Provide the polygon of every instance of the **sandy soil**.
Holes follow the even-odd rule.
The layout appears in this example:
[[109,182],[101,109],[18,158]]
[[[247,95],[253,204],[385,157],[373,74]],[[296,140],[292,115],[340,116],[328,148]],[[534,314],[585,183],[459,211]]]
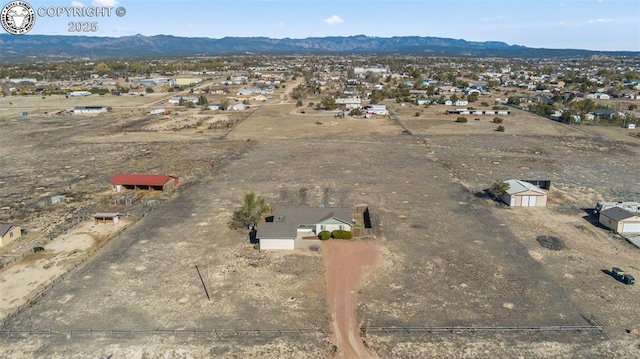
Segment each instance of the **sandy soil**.
[[127,227],[134,220],[125,218],[117,224],[95,224],[90,220],[74,227],[65,235],[58,236],[44,246],[45,250],[41,252],[28,254],[20,261],[0,271],[0,320],[4,319],[7,315],[42,291],[54,281],[71,270],[95,251],[103,240],[117,233]]
[[370,245],[364,242],[330,241],[322,244],[326,255],[327,271],[327,297],[331,319],[331,335],[330,340],[338,349],[338,355],[344,358],[378,358],[375,354],[365,347],[360,336],[360,332],[356,316],[357,290],[361,272],[363,268],[372,264],[375,260],[377,255],[375,249]]

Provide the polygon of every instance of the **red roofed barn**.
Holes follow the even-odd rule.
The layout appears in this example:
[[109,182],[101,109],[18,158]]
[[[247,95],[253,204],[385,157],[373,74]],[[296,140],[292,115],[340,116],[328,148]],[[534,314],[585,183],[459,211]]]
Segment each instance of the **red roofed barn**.
[[155,190],[164,191],[173,186],[177,186],[179,181],[177,176],[167,175],[137,174],[116,174],[110,181],[111,184],[116,192],[120,192],[124,189],[137,190],[135,189],[148,190]]

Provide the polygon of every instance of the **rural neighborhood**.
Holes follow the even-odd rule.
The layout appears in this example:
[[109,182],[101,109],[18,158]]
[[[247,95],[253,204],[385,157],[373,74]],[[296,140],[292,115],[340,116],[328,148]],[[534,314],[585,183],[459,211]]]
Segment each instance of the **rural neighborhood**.
[[0,357],[198,358],[202,357],[315,358],[520,357],[635,357],[640,343],[640,309],[635,307],[640,288],[632,283],[640,274],[640,128],[640,62],[637,57],[596,56],[566,59],[483,58],[406,55],[243,55],[181,58],[92,59],[58,62],[0,63]]

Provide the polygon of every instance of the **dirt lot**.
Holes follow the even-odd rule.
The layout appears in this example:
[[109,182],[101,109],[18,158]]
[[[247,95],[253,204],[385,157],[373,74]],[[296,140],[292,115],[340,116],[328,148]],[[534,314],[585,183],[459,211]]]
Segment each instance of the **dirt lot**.
[[[245,235],[226,228],[227,219],[247,191],[264,196],[270,204],[349,206],[368,204],[375,218],[377,259],[364,273],[357,295],[357,326],[420,326],[587,325],[585,318],[594,315],[606,326],[603,334],[586,332],[450,334],[366,334],[366,347],[380,358],[461,357],[637,357],[640,340],[625,331],[640,327],[640,309],[633,307],[639,289],[620,284],[601,271],[617,264],[638,277],[637,249],[591,224],[584,210],[600,198],[637,198],[639,168],[628,164],[640,154],[640,141],[620,132],[606,133],[584,128],[574,129],[517,111],[504,119],[505,133],[497,133],[489,118],[460,124],[432,109],[415,118],[415,108],[390,105],[415,136],[411,136],[389,118],[360,119],[290,114],[295,105],[266,105],[256,110],[221,141],[219,130],[168,133],[146,132],[107,133],[114,119],[97,117],[60,129],[58,123],[35,122],[33,127],[18,126],[17,119],[4,119],[3,132],[25,136],[42,127],[37,144],[24,144],[22,151],[2,147],[3,157],[18,172],[18,163],[35,163],[10,182],[15,197],[45,183],[39,174],[59,175],[60,190],[75,176],[86,175],[83,184],[70,191],[102,191],[112,172],[138,171],[187,172],[189,180],[175,195],[122,234],[34,304],[6,322],[3,330],[54,330],[54,335],[3,335],[0,356],[77,358],[90,356],[120,358],[231,357],[339,357],[341,349],[329,343],[330,325],[323,253],[300,251],[292,253],[258,252],[250,246]],[[497,178],[551,178],[550,206],[542,208],[509,209],[495,204],[479,193]],[[212,329],[272,329],[276,328],[318,328],[317,332],[302,334],[247,333],[228,335]],[[561,238],[566,247],[558,252],[543,248],[535,239],[542,234]],[[41,155],[43,148],[52,148],[51,155],[72,161],[68,170]],[[195,267],[199,267],[211,299],[207,299]],[[79,329],[95,329],[97,334],[77,334]],[[189,334],[180,330],[211,331]],[[104,334],[112,329],[129,332]]]

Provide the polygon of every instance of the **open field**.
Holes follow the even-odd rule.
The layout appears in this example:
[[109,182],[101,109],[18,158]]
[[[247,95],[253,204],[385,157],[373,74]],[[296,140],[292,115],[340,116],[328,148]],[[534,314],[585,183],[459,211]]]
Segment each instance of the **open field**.
[[[605,326],[604,334],[586,332],[439,334],[366,334],[366,347],[380,358],[460,357],[632,357],[638,354],[639,339],[625,332],[640,327],[640,309],[633,306],[639,289],[619,283],[601,271],[617,264],[638,277],[637,249],[593,225],[584,210],[600,198],[637,198],[640,168],[628,164],[640,155],[640,140],[617,132],[608,133],[572,128],[518,111],[504,117],[505,134],[496,132],[489,116],[462,125],[431,107],[415,118],[416,107],[389,105],[414,136],[403,133],[403,128],[387,118],[334,118],[332,114],[292,114],[294,104],[268,104],[256,109],[221,140],[226,131],[186,129],[175,132],[112,131],[113,123],[134,121],[117,113],[87,118],[65,117],[59,120],[3,118],[2,137],[33,136],[31,141],[0,147],[1,157],[16,175],[0,178],[5,184],[1,197],[26,202],[38,199],[31,194],[37,186],[51,193],[67,190],[88,206],[108,195],[106,182],[114,172],[170,172],[186,178],[185,185],[102,249],[93,260],[86,262],[26,309],[4,323],[2,330],[53,330],[51,334],[1,336],[0,356],[65,358],[84,357],[140,358],[211,357],[307,358],[340,357],[340,351],[329,342],[331,329],[327,300],[324,253],[301,251],[289,253],[259,252],[252,248],[244,233],[228,230],[227,220],[246,192],[261,194],[272,205],[344,206],[369,205],[377,225],[375,238],[367,240],[379,252],[360,280],[356,326],[505,326],[588,325],[586,318],[594,314]],[[510,209],[497,205],[480,193],[495,180],[514,177],[552,179],[549,207]],[[220,330],[295,329],[315,329],[307,334],[244,333],[236,336]],[[536,237],[550,234],[564,241],[565,249],[553,252],[537,244]],[[25,218],[42,227],[52,216],[45,206],[34,216],[18,205]],[[211,299],[207,299],[195,267],[200,270]],[[93,335],[78,330],[97,330]]]

